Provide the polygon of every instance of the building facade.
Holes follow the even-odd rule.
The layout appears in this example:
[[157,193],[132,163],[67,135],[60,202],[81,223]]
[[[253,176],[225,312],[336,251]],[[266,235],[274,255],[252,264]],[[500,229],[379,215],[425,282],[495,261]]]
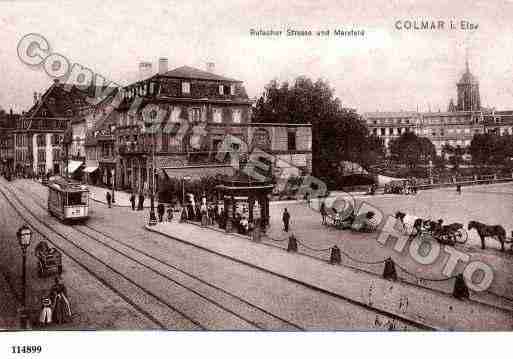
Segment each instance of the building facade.
[[88,106],[85,94],[74,87],[66,88],[56,79],[44,94],[34,94],[34,104],[27,112],[22,114],[13,133],[14,170],[30,175],[39,174],[61,174],[65,172],[64,164],[70,159],[65,158],[63,142],[65,132],[71,128],[71,120],[75,118],[79,109]]
[[0,171],[6,171],[11,172],[14,168],[14,136],[13,132],[16,127],[16,124],[19,119],[19,114],[14,114],[12,110],[8,113],[0,111]]
[[419,136],[429,138],[434,145],[439,156],[443,151],[444,146],[448,145],[454,147],[465,147],[469,146],[474,135],[486,133],[511,134],[513,126],[513,111],[497,111],[481,107],[478,79],[471,73],[467,61],[465,71],[456,85],[457,89],[457,104],[451,98],[447,111],[443,112],[376,112],[363,114],[363,119],[371,132],[383,138],[387,149],[391,140],[397,137],[405,131],[411,131]]
[[[118,108],[118,121],[115,132],[117,153],[117,187],[135,191],[148,191],[154,177],[164,180],[168,177],[183,178],[183,171],[178,169],[189,168],[190,172],[202,172],[209,175],[233,173],[229,167],[238,167],[236,162],[244,154],[238,152],[247,152],[257,143],[270,154],[276,157],[272,167],[295,168],[304,173],[311,172],[311,125],[277,124],[252,124],[251,120],[253,103],[248,97],[241,81],[215,74],[211,63],[208,71],[183,66],[170,71],[160,68],[160,73],[123,88],[123,100]],[[233,143],[228,150],[224,145],[228,135],[240,139],[240,144]],[[157,126],[150,125],[156,119]],[[153,164],[153,150],[155,154],[155,164]]]

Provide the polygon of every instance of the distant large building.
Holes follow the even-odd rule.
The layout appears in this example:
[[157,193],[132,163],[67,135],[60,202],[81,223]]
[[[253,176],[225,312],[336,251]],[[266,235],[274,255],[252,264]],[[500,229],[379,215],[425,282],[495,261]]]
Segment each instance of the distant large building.
[[475,134],[490,133],[495,133],[500,135],[513,134],[513,111],[498,111],[481,107],[478,79],[470,71],[467,61],[465,71],[457,84],[457,104],[451,99],[446,112],[380,112],[364,113],[363,118],[371,132],[384,139],[385,146],[388,148],[390,141],[406,131],[411,131],[420,136],[429,138],[434,145],[438,154],[441,154],[444,145],[465,147],[470,145],[472,139]]

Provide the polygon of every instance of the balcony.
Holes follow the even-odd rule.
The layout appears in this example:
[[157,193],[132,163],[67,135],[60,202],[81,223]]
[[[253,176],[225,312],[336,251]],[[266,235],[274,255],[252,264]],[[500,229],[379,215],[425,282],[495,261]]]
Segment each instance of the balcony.
[[122,155],[129,155],[146,154],[151,153],[151,146],[147,145],[131,143],[129,144],[123,144],[119,146],[119,154]]

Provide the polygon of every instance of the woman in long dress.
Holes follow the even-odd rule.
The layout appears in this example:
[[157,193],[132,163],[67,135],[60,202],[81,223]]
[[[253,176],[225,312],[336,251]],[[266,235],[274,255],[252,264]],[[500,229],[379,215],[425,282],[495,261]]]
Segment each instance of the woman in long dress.
[[55,283],[51,289],[50,297],[52,298],[53,308],[52,318],[54,323],[59,324],[71,322],[72,316],[69,300],[68,300],[66,287],[64,285],[61,281],[59,277],[55,277]]

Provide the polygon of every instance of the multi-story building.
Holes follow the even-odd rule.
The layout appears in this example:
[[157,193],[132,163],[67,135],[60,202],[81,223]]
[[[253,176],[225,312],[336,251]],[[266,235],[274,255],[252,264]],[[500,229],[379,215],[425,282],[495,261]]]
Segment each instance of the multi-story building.
[[118,113],[115,111],[104,112],[100,108],[107,104],[106,100],[100,104],[96,109],[97,114],[101,113],[101,119],[97,118],[93,128],[88,131],[85,144],[86,164],[84,171],[87,177],[86,180],[89,184],[108,186],[110,187],[114,185],[116,171],[117,153],[115,143],[115,131],[118,120],[117,119]]
[[[152,150],[155,149],[155,169],[164,169],[155,173],[162,178],[182,178],[186,172],[188,177],[198,177],[233,173],[234,157],[229,154],[219,156],[219,151],[228,135],[235,136],[250,148],[256,143],[274,157],[273,168],[295,168],[307,173],[311,171],[311,126],[290,124],[260,124],[251,123],[252,107],[253,102],[247,96],[242,81],[222,76],[213,72],[213,64],[210,63],[207,71],[185,66],[169,71],[161,66],[158,74],[127,86],[123,92],[123,100],[118,109],[119,114],[116,129],[116,143],[119,153],[117,167],[117,187],[140,191],[148,188],[152,177]],[[145,126],[152,114],[147,112],[151,108],[159,120],[159,126],[151,134]],[[232,144],[235,152],[240,144]]]
[[[15,170],[29,174],[64,173],[63,139],[64,133],[70,126],[70,121],[77,115],[77,109],[88,105],[84,93],[75,87],[67,88],[56,79],[43,95],[34,93],[34,104],[27,112],[23,113],[14,130],[14,164]],[[74,163],[68,166],[68,173],[77,169]]]
[[[364,113],[363,118],[371,132],[385,139],[385,145],[388,149],[390,140],[409,130],[420,136],[429,138],[434,145],[438,154],[441,154],[445,145],[465,147],[469,146],[474,135],[494,131],[499,134],[512,133],[513,123],[513,111],[495,111],[481,107],[478,79],[471,73],[467,62],[465,71],[457,84],[457,105],[451,98],[447,112],[384,112]],[[407,126],[403,126],[406,120]]]
[[14,138],[13,131],[16,127],[16,123],[19,118],[19,114],[14,114],[12,110],[8,113],[6,113],[0,110],[0,171],[12,171],[14,167]]

